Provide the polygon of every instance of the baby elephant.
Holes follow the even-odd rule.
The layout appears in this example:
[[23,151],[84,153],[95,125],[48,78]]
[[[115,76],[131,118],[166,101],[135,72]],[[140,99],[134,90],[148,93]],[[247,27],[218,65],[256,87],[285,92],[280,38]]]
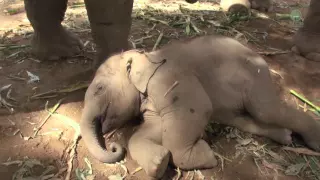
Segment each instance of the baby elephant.
[[159,50],[149,53],[132,50],[111,56],[99,68],[85,95],[85,102],[81,122],[81,130],[84,141],[90,153],[99,160],[106,163],[115,163],[124,157],[124,148],[117,143],[112,143],[108,151],[99,139],[103,128],[103,133],[109,132],[124,125],[139,115],[143,115],[143,122],[128,140],[128,149],[131,156],[146,172],[150,176],[156,178],[162,178],[169,162],[183,170],[211,168],[218,164],[208,143],[201,138],[205,128],[211,120],[235,127],[254,134],[268,137],[282,144],[291,144],[291,131],[297,132],[302,136],[307,145],[315,150],[320,151],[320,124],[305,113],[292,108],[282,103],[275,90],[266,61],[256,53],[231,38],[215,35],[196,38],[187,42],[178,42],[167,45]]

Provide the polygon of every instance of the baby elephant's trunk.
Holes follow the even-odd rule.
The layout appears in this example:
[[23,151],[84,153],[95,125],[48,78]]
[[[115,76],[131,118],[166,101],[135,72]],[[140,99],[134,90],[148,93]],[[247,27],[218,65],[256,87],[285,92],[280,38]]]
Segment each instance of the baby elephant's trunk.
[[124,157],[125,153],[124,148],[117,143],[111,143],[107,151],[105,148],[101,130],[100,121],[97,120],[95,115],[97,115],[93,112],[93,109],[87,110],[90,108],[84,108],[80,124],[81,134],[85,144],[89,151],[95,158],[104,163],[113,163],[121,161]]

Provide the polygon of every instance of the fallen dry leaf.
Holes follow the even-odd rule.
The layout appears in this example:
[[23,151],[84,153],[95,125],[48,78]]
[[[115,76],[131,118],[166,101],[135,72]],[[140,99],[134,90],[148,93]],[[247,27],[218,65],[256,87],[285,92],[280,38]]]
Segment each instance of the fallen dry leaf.
[[285,174],[288,175],[295,176],[299,174],[302,169],[306,164],[304,163],[298,163],[300,164],[295,164],[291,165],[285,170]]

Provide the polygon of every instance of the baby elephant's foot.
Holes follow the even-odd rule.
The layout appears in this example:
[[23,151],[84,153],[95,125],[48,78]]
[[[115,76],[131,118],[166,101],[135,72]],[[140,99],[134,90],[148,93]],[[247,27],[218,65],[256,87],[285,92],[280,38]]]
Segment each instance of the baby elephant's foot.
[[61,58],[62,57],[68,57],[73,56],[80,53],[80,52],[83,47],[82,42],[73,34],[65,29],[61,26],[59,27],[58,27],[54,30],[48,29],[44,29],[40,32],[36,30],[35,31],[32,41],[31,46],[32,44],[32,52],[35,56],[41,60],[57,60]]
[[148,167],[146,170],[147,174],[152,177],[159,179],[163,176],[168,166],[170,156],[170,152],[166,149],[163,149],[161,153],[158,155],[154,156],[154,158],[149,162]]
[[292,136],[291,138],[292,131],[288,129],[284,129],[282,128],[280,129],[274,129],[273,131],[269,131],[269,137],[273,140],[279,143],[284,145],[288,145],[292,143]]

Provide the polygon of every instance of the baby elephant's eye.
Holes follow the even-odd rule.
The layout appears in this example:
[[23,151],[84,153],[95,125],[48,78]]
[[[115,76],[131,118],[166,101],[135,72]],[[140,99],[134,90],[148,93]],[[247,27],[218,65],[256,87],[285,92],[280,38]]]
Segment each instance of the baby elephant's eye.
[[97,83],[96,86],[95,90],[94,95],[99,95],[103,93],[105,88],[104,89],[104,85],[100,83]]

